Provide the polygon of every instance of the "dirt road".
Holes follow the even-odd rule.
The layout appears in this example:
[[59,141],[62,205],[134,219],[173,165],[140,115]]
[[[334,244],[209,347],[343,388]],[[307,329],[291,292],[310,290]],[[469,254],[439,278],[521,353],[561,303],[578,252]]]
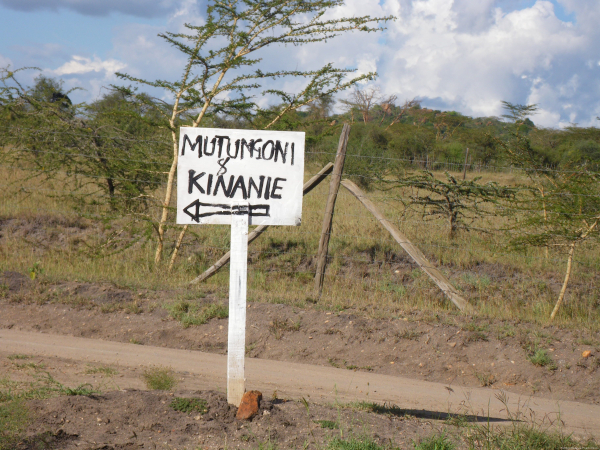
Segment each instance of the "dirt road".
[[[275,393],[280,398],[296,399],[303,397],[317,403],[360,401],[386,402],[423,416],[442,416],[447,413],[460,413],[480,416],[482,420],[488,417],[499,419],[507,419],[506,405],[497,397],[505,396],[505,403],[512,414],[534,415],[537,421],[553,424],[564,423],[564,431],[578,433],[600,435],[600,406],[568,401],[558,401],[533,397],[527,397],[505,391],[479,388],[466,388],[393,376],[287,362],[247,358],[246,363],[247,389],[259,389],[268,397]],[[3,353],[21,353],[50,357],[66,358],[77,361],[93,363],[112,364],[130,368],[155,365],[168,366],[180,374],[184,375],[182,389],[213,389],[223,391],[226,384],[226,356],[187,350],[155,347],[67,336],[2,329],[0,333],[0,348]],[[124,389],[130,387],[138,388],[142,385],[138,376],[129,375],[119,380],[119,388]]]

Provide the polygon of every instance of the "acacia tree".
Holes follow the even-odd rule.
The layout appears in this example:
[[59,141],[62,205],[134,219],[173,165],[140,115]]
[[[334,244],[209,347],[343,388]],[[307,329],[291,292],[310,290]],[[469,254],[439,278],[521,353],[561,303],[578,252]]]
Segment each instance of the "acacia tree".
[[589,167],[585,162],[565,164],[559,169],[550,167],[546,164],[545,157],[533,148],[529,139],[521,130],[528,116],[537,110],[536,105],[514,105],[504,102],[509,114],[503,116],[514,122],[514,126],[509,133],[509,139],[499,142],[510,162],[523,170],[530,183],[521,187],[523,194],[514,199],[514,207],[522,216],[513,232],[512,242],[517,246],[526,248],[530,246],[563,249],[567,255],[567,265],[563,282],[556,304],[550,316],[550,321],[555,318],[564,299],[572,271],[574,257],[577,246],[589,241],[600,238],[600,174]]
[[[372,32],[381,30],[379,25],[392,17],[373,18],[369,16],[327,19],[325,13],[343,4],[345,0],[211,0],[207,9],[206,20],[203,25],[186,24],[187,33],[166,33],[158,35],[184,54],[187,59],[180,78],[175,81],[156,80],[150,81],[119,73],[122,79],[148,86],[165,89],[172,97],[172,104],[163,103],[157,110],[162,115],[171,134],[173,154],[157,229],[157,246],[154,263],[161,262],[178,158],[177,130],[186,117],[191,117],[189,125],[197,127],[212,114],[248,115],[260,111],[249,93],[261,87],[259,82],[285,77],[306,79],[306,85],[298,92],[287,92],[277,89],[266,89],[261,94],[279,97],[281,106],[275,111],[268,110],[269,119],[262,128],[270,128],[287,113],[309,104],[315,100],[347,88],[364,79],[371,79],[376,75],[372,73],[352,78],[347,76],[353,70],[337,69],[328,63],[318,70],[279,70],[264,72],[260,67],[263,59],[256,52],[278,45],[298,46],[327,41],[342,33],[353,31]],[[177,242],[184,238],[185,226]]]
[[497,204],[500,199],[512,198],[514,191],[508,188],[501,186],[494,182],[489,182],[485,184],[479,183],[480,177],[472,180],[460,180],[446,172],[446,180],[437,179],[429,170],[413,175],[399,177],[395,185],[401,187],[409,187],[417,192],[402,201],[406,206],[421,209],[424,221],[442,217],[447,220],[449,237],[454,239],[456,232],[460,229],[468,231],[474,228],[472,224],[476,219],[490,214],[489,207]]
[[4,162],[24,168],[25,178],[59,179],[69,187],[61,195],[70,197],[80,206],[100,201],[93,194],[99,194],[107,197],[107,202],[113,210],[138,213],[145,209],[151,194],[160,179],[163,161],[156,160],[156,140],[151,146],[141,141],[156,137],[156,128],[147,122],[144,111],[117,92],[112,92],[90,105],[82,104],[73,104],[69,98],[70,91],[64,92],[60,81],[43,76],[36,77],[33,87],[25,87],[16,77],[21,70],[0,69],[0,101],[3,126],[0,130],[0,146],[10,146],[11,150],[2,152],[0,156]]
[[371,109],[381,97],[380,91],[379,87],[374,87],[361,89],[356,86],[351,94],[349,99],[341,101],[346,106],[347,110],[351,113],[352,117],[355,110],[358,110],[362,116],[364,123],[368,123],[371,119]]

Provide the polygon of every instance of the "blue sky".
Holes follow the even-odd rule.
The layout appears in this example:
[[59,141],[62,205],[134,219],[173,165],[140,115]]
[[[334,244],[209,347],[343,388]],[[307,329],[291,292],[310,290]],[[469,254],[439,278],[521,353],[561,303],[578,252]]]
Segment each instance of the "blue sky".
[[[537,103],[541,111],[533,120],[542,126],[559,127],[575,123],[585,126],[595,125],[600,114],[600,36],[600,2],[593,0],[383,0],[377,2],[347,0],[333,15],[395,15],[398,19],[390,24],[383,35],[350,35],[307,49],[273,49],[263,54],[266,68],[275,69],[286,63],[288,68],[309,65],[314,61],[332,61],[336,66],[357,68],[359,72],[377,71],[380,77],[374,83],[386,94],[396,94],[400,100],[420,97],[424,105],[442,109],[454,109],[473,116],[500,115],[502,100],[525,104]],[[195,0],[0,0],[0,66],[38,66],[48,75],[63,79],[67,88],[79,86],[85,89],[74,94],[78,100],[92,100],[105,92],[104,87],[117,82],[113,72],[122,71],[151,79],[162,77],[174,80],[180,72],[183,59],[156,36],[159,32],[181,30],[184,22],[198,23],[202,22],[203,2]]]

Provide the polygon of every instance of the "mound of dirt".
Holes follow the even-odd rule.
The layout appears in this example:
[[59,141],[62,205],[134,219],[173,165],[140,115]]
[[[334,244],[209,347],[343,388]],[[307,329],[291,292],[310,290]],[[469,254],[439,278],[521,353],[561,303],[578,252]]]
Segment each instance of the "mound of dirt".
[[[390,414],[383,415],[306,403],[273,399],[262,401],[259,413],[251,422],[235,419],[236,408],[227,404],[225,395],[215,391],[176,392],[130,390],[109,392],[92,396],[72,396],[30,401],[28,405],[33,414],[33,421],[28,428],[26,438],[17,446],[17,450],[32,450],[40,448],[124,450],[148,448],[165,449],[189,449],[260,448],[267,443],[282,448],[322,448],[324,443],[340,435],[340,429],[348,436],[361,435],[367,430],[370,439],[382,445],[393,443],[408,445],[420,435],[429,434],[432,425],[424,420]],[[206,413],[177,411],[171,405],[175,398],[194,398],[206,401]]]

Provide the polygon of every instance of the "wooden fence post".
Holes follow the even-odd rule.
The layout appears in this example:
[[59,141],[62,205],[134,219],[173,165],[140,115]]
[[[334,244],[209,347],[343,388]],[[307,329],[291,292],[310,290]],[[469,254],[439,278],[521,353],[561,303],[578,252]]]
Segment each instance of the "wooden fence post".
[[317,267],[315,277],[315,291],[320,298],[322,291],[328,252],[328,246],[330,238],[334,210],[344,165],[350,130],[350,125],[345,123],[341,133],[329,189],[329,193],[323,220],[322,230],[317,258]]
[[465,180],[466,179],[467,163],[469,153],[469,149],[467,146],[466,152],[464,165],[463,174],[463,180]]

